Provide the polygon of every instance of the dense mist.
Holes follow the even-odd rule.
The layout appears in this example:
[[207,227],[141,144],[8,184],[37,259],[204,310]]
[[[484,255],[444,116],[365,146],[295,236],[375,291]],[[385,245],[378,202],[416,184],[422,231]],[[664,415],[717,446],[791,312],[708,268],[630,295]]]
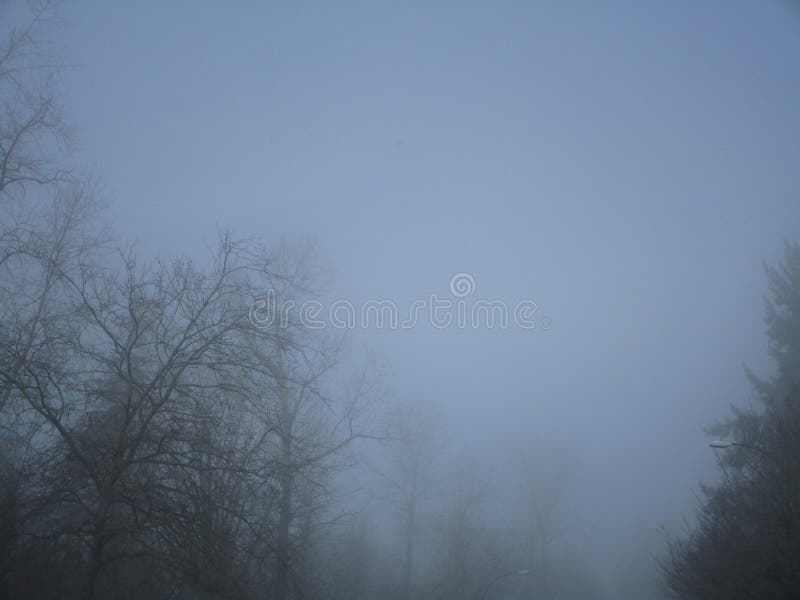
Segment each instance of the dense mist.
[[800,14],[792,2],[608,2],[455,3],[203,3],[0,2],[0,598],[307,599],[505,599],[794,598],[800,591],[800,99]]

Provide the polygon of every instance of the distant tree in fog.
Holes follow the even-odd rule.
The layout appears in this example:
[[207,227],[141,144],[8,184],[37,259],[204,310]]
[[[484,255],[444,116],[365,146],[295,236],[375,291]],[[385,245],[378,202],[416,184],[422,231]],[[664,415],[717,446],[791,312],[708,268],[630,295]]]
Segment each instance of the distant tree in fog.
[[455,600],[463,598],[482,598],[491,591],[490,587],[497,578],[509,570],[508,560],[514,545],[501,535],[492,516],[493,507],[491,482],[485,467],[473,452],[461,456],[449,471],[442,500],[438,509],[435,528],[435,554],[436,572],[433,584],[434,595],[444,600]]
[[382,494],[399,520],[403,540],[402,565],[403,570],[401,597],[407,600],[414,597],[415,565],[422,511],[423,502],[429,499],[435,487],[434,474],[435,465],[441,458],[444,446],[441,417],[434,407],[417,403],[399,402],[394,405],[388,415],[388,430],[386,448],[386,462],[380,469]]
[[[268,433],[265,440],[274,448],[271,466],[274,473],[273,487],[276,499],[275,513],[266,517],[273,520],[274,538],[274,597],[279,600],[304,596],[313,579],[313,568],[306,559],[316,551],[316,546],[326,529],[325,523],[336,516],[330,514],[328,498],[331,479],[338,469],[349,464],[343,456],[356,441],[376,437],[366,429],[374,402],[380,395],[378,382],[369,362],[337,386],[333,377],[340,368],[342,341],[290,319],[282,324],[277,319],[269,329],[271,336],[263,343],[256,343],[251,349],[258,366],[258,373],[254,375],[253,401],[260,406],[260,414]],[[279,303],[293,301],[298,304],[314,283],[308,256],[301,249],[283,246],[282,259],[281,272],[286,274],[272,286]]]
[[520,521],[517,526],[522,537],[520,544],[525,564],[532,574],[524,580],[526,592],[533,595],[550,595],[553,547],[558,538],[564,534],[568,524],[565,506],[569,486],[574,475],[574,467],[572,456],[562,448],[555,447],[544,439],[516,439],[510,449],[509,462],[515,483],[514,490],[520,503]]

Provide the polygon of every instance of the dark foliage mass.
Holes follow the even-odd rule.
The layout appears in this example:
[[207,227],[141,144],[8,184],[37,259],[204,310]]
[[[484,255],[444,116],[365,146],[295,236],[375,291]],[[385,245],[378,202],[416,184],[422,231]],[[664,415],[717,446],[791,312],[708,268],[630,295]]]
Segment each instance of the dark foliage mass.
[[720,482],[703,486],[703,501],[697,516],[697,522],[686,537],[672,541],[670,559],[664,566],[669,587],[681,598],[693,599],[738,598],[780,599],[800,597],[800,244],[786,244],[784,265],[767,269],[770,293],[765,318],[772,356],[777,366],[775,377],[764,380],[747,371],[756,394],[756,405],[743,409],[735,409],[729,419],[711,428],[710,432],[736,442],[720,454]]

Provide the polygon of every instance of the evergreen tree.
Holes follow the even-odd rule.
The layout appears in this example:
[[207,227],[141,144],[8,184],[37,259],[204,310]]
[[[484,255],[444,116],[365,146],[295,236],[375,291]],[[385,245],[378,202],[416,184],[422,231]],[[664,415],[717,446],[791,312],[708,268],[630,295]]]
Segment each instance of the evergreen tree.
[[679,598],[712,600],[717,599],[756,598],[760,600],[800,598],[800,244],[786,243],[784,264],[777,268],[766,267],[770,296],[766,302],[766,328],[769,340],[769,352],[777,364],[773,377],[762,379],[747,369],[746,374],[756,393],[757,405],[747,409],[735,408],[731,417],[711,428],[709,432],[733,443],[720,452],[721,479],[718,484],[702,486],[703,498],[695,527],[688,536],[670,543],[669,559],[664,567],[668,586]]

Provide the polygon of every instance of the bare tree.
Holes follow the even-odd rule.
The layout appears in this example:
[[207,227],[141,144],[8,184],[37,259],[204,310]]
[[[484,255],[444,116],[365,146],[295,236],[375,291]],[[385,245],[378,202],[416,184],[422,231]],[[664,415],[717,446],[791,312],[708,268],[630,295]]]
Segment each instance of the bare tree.
[[[276,500],[274,519],[274,570],[272,584],[274,598],[281,600],[301,595],[305,583],[301,567],[314,542],[316,531],[336,516],[324,514],[329,493],[329,480],[332,473],[348,464],[347,451],[356,441],[376,437],[368,431],[371,409],[380,394],[371,364],[367,361],[349,379],[343,376],[341,358],[343,339],[306,326],[297,314],[287,312],[275,317],[266,329],[270,334],[267,343],[256,344],[250,349],[258,364],[255,376],[254,402],[261,406],[261,413],[272,449],[273,487]],[[298,306],[314,294],[320,276],[315,270],[315,260],[308,246],[283,244],[281,254],[280,272],[285,276],[273,281],[274,285],[270,290],[277,306]]]
[[210,272],[203,272],[184,260],[168,265],[156,264],[154,269],[139,268],[130,253],[122,256],[121,270],[101,269],[81,263],[75,272],[58,266],[69,322],[50,318],[50,326],[40,344],[42,359],[26,362],[21,370],[3,369],[3,381],[48,423],[90,486],[76,501],[85,510],[88,553],[83,596],[91,598],[115,540],[131,534],[128,522],[154,516],[143,508],[159,504],[146,494],[155,489],[142,484],[143,471],[155,465],[192,468],[185,446],[184,424],[196,399],[225,388],[231,382],[226,369],[247,364],[248,356],[241,341],[244,336],[262,335],[249,323],[248,306],[257,277],[264,274],[268,260],[250,247],[223,235]]
[[386,452],[386,463],[378,468],[382,483],[384,499],[393,509],[401,524],[403,545],[402,597],[408,599],[414,597],[415,564],[417,541],[423,504],[435,488],[433,478],[435,464],[441,457],[445,442],[442,435],[440,415],[434,407],[406,402],[397,402],[388,413]]
[[316,550],[315,559],[321,572],[317,589],[310,590],[310,597],[330,598],[332,600],[357,600],[373,597],[369,592],[369,580],[374,570],[375,552],[374,537],[368,522],[363,515],[355,515],[354,517],[343,520],[340,525],[332,528],[324,541]]
[[60,361],[51,342],[70,326],[73,316],[65,295],[66,273],[75,275],[78,265],[89,262],[102,245],[104,235],[95,218],[97,204],[94,183],[88,178],[72,178],[66,161],[70,135],[59,108],[57,78],[60,68],[46,48],[46,29],[57,14],[53,2],[31,3],[14,14],[14,7],[0,6],[1,12],[24,22],[3,32],[0,42],[0,230],[0,442],[4,449],[2,458],[9,509],[0,514],[0,525],[6,534],[3,555],[4,562],[16,560],[17,580],[26,585],[20,566],[31,561],[31,554],[43,557],[35,564],[44,565],[45,555],[31,547],[31,521],[40,519],[48,495],[43,492],[45,457],[54,458],[48,450],[53,440],[42,430],[42,418],[33,410],[16,384],[34,372],[43,374],[42,365]]
[[482,595],[485,580],[492,579],[498,557],[492,555],[488,542],[488,538],[483,511],[490,498],[490,487],[487,479],[479,473],[480,469],[475,455],[463,455],[452,469],[452,477],[446,495],[448,500],[438,519],[439,571],[436,581],[437,596],[447,600],[466,598],[476,598]]
[[509,463],[518,485],[517,492],[521,505],[521,544],[525,567],[531,574],[525,578],[527,594],[549,595],[553,545],[565,531],[564,504],[568,487],[574,471],[574,463],[570,454],[543,439],[526,437],[515,440],[510,449]]
[[56,81],[60,67],[45,49],[43,30],[55,17],[55,2],[44,2],[33,5],[27,21],[5,33],[0,50],[0,97],[2,101],[0,124],[0,196],[22,196],[34,186],[55,184],[68,178],[68,172],[60,159],[60,153],[52,150],[65,150],[70,140],[70,132],[63,118],[59,104]]

